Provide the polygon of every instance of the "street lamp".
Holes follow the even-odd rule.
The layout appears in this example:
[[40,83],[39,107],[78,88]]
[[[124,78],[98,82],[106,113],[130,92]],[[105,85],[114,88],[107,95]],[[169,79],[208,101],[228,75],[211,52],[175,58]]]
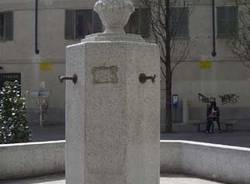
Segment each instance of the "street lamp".
[[35,0],[35,54],[39,54],[38,43],[38,0]]
[[213,58],[214,57],[215,57],[217,53],[216,52],[216,44],[215,29],[215,0],[212,0],[212,22],[213,36],[213,50],[211,54]]

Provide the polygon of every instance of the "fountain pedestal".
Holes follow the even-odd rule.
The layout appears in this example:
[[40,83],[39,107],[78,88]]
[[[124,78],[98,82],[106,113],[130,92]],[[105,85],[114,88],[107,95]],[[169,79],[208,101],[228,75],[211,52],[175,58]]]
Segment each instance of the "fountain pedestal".
[[[67,184],[159,184],[160,162],[160,64],[158,47],[154,44],[145,43],[140,36],[132,35],[128,35],[122,32],[115,32],[121,28],[116,28],[112,34],[112,25],[107,32],[91,35],[78,44],[67,47],[66,56],[66,72],[68,76],[77,75],[77,82],[75,83],[68,81],[66,85],[66,180]],[[142,80],[142,73],[146,74]]]

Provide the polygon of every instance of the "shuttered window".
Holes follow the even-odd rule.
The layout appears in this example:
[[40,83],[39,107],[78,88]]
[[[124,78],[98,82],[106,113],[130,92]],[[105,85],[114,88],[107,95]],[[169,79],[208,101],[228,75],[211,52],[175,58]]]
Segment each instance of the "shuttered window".
[[[13,82],[17,80],[21,86],[21,73],[0,73],[0,90],[2,90],[2,88],[4,85],[4,83],[8,81]],[[19,90],[21,91],[21,87]]]
[[93,11],[89,9],[87,10],[66,10],[65,17],[65,39],[72,40],[77,39],[81,39],[90,34],[100,32],[103,30],[101,20],[100,20],[98,15]]
[[220,38],[232,38],[232,37],[237,35],[238,31],[238,7],[232,6],[228,6],[230,7],[217,7],[217,37]]
[[150,36],[150,9],[144,8],[139,8],[141,9],[136,9],[135,12],[132,13],[128,22],[126,26],[125,27],[125,32],[128,33],[139,34],[144,38],[146,38]]
[[0,15],[0,41],[8,41],[13,40],[13,12],[1,12]]
[[170,10],[170,32],[172,37],[179,38],[188,38],[189,36],[189,9],[186,7],[171,7]]

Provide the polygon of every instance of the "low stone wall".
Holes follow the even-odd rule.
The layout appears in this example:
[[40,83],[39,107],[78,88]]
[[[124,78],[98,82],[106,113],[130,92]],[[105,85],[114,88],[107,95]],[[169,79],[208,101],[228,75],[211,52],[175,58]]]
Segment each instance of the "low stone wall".
[[209,179],[220,181],[228,183],[243,184],[249,184],[250,178],[250,149],[248,148],[220,145],[206,143],[202,143],[189,141],[161,141],[161,173],[176,173],[187,174]]
[[[189,141],[161,141],[161,173],[167,173],[188,174],[200,177],[229,183],[242,184],[249,184],[250,178],[250,149],[246,148],[229,146],[195,142]],[[65,169],[64,156],[65,141],[52,141],[50,142],[40,142],[16,144],[0,145],[0,179],[21,178],[32,176],[37,176],[58,173],[63,173]]]
[[2,179],[23,178],[31,176],[37,176],[56,173],[63,173],[65,169],[64,160],[64,155],[65,141],[53,141],[49,142],[45,142],[25,143],[16,144],[0,145],[0,180]]

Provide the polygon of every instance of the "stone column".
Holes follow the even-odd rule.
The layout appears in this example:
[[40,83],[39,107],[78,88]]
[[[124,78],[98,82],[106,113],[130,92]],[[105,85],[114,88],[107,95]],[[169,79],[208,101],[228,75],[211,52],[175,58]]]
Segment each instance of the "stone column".
[[[81,41],[81,43],[73,45],[67,47],[66,56],[66,72],[68,76],[77,75],[77,82],[66,81],[66,184],[159,184],[160,161],[160,64],[158,47],[154,44],[146,43],[139,35],[125,34],[123,28],[134,8],[131,2],[127,0],[101,0],[96,3],[95,8],[102,20],[105,27],[105,32],[91,35]],[[142,73],[146,74],[149,78],[145,77]]]

